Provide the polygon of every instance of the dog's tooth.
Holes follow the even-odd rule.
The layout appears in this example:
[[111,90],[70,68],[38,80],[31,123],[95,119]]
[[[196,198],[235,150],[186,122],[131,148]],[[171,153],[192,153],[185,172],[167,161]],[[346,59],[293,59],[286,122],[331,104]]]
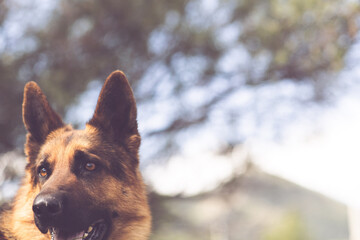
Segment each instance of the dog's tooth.
[[88,233],[86,231],[83,236],[83,239],[87,237],[88,235]]
[[54,240],[55,239],[54,234],[54,229],[52,227],[51,232],[51,240]]

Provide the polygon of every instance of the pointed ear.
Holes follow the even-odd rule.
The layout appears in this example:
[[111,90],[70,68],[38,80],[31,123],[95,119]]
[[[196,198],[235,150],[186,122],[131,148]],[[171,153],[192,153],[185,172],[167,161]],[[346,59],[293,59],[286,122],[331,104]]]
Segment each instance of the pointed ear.
[[53,131],[65,125],[63,123],[59,116],[50,106],[45,96],[39,87],[35,82],[28,82],[25,86],[24,90],[23,111],[23,121],[26,129],[28,133],[25,148],[26,154],[29,156],[30,160],[34,157],[40,147],[45,141],[47,136]]
[[137,117],[137,111],[135,99],[132,90],[126,77],[122,71],[114,71],[106,80],[100,93],[95,111],[93,117],[88,123],[96,128],[105,135],[110,137],[110,140],[118,144],[124,144],[132,152],[137,153],[140,143],[140,137],[138,132]]

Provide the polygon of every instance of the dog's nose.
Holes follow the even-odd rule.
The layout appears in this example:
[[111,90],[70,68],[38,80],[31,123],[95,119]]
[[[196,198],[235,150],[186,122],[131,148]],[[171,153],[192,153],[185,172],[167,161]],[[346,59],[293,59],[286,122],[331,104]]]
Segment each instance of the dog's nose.
[[46,195],[38,195],[35,199],[33,203],[33,211],[35,215],[39,218],[47,219],[51,219],[60,215],[63,213],[63,202],[61,196],[57,196],[52,194],[48,194]]

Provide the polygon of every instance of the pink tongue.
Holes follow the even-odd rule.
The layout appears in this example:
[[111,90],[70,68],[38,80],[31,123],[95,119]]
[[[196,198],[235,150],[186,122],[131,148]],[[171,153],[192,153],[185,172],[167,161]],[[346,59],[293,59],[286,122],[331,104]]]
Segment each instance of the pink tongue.
[[65,238],[63,238],[56,235],[58,234],[54,234],[54,239],[52,240],[81,240],[84,234],[84,232],[80,232],[78,233],[77,233],[69,237]]

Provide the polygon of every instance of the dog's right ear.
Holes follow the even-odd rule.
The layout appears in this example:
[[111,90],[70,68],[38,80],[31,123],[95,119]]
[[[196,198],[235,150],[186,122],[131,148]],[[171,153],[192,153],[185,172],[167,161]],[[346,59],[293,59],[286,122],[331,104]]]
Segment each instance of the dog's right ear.
[[34,82],[28,82],[25,86],[24,90],[23,109],[23,121],[26,129],[28,133],[25,148],[26,155],[28,156],[30,161],[35,158],[39,150],[41,145],[45,142],[47,136],[53,131],[65,125],[64,124],[61,119],[59,115],[51,108],[45,96],[38,85]]
[[126,146],[130,152],[137,154],[140,143],[140,137],[138,131],[136,102],[130,85],[124,73],[120,71],[114,71],[106,80],[100,93],[95,111],[93,116],[88,123],[96,128],[114,142]]

